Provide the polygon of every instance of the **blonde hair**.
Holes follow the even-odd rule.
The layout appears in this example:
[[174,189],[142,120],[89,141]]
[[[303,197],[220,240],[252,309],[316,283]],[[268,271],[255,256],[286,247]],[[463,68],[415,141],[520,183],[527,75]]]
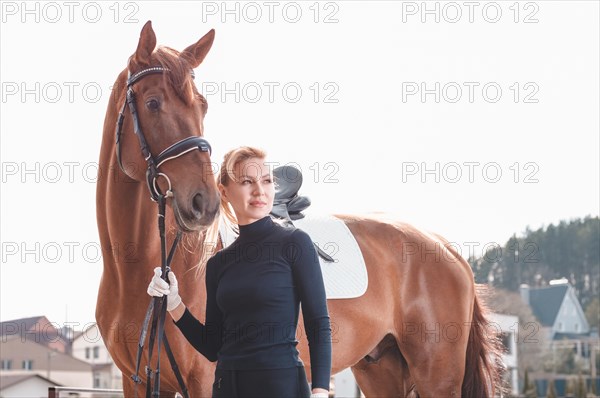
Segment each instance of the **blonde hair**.
[[[236,177],[234,173],[235,167],[242,162],[252,158],[265,159],[267,153],[263,150],[258,148],[247,146],[244,146],[231,150],[225,154],[220,170],[217,177],[217,184],[221,184],[226,187],[231,181],[235,181]],[[221,197],[220,212],[224,222],[237,229],[237,219],[231,205]]]
[[[265,159],[267,154],[264,150],[258,148],[247,146],[242,146],[229,151],[225,154],[219,171],[216,177],[216,183],[227,187],[229,183],[236,180],[234,172],[235,167],[240,163],[251,158]],[[221,224],[239,234],[238,221],[230,204],[221,197],[220,202],[220,213],[211,226],[207,229],[205,237],[205,249],[203,255],[203,261],[206,262],[210,256],[212,256],[216,250],[219,233],[219,228]],[[211,247],[206,247],[206,242]]]

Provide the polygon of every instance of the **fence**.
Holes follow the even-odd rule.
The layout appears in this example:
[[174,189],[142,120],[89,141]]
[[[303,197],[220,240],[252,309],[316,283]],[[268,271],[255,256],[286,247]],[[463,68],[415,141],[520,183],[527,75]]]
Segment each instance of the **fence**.
[[67,397],[71,398],[75,397],[80,398],[123,398],[124,396],[123,391],[118,389],[81,388],[75,387],[62,387],[54,386],[48,388],[48,398],[60,398],[62,392],[62,398]]

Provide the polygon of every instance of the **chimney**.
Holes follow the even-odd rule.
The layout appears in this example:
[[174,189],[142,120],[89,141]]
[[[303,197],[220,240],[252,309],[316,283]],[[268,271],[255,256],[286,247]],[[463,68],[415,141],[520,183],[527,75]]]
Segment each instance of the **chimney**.
[[73,332],[74,332],[72,327],[68,325],[64,325],[61,329],[60,331],[60,335],[65,345],[65,353],[70,354],[72,354]]
[[520,294],[522,299],[525,304],[530,305],[530,288],[528,284],[521,284],[520,287]]

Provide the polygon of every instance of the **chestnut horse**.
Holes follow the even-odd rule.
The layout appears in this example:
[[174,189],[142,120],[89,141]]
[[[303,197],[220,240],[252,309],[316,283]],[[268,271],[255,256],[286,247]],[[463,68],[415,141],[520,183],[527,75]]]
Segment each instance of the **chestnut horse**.
[[[359,298],[328,301],[332,327],[333,373],[351,367],[361,389],[369,397],[492,397],[497,392],[499,351],[497,339],[486,331],[487,322],[468,263],[441,237],[421,231],[408,224],[373,216],[339,215],[354,235],[365,258],[369,280],[368,291]],[[156,48],[156,38],[149,21],[142,29],[137,49],[115,82],[105,120],[99,166],[103,176],[97,185],[97,219],[104,260],[104,267],[98,295],[96,319],[106,346],[122,373],[125,397],[140,394],[130,377],[135,371],[137,343],[149,298],[146,291],[153,268],[159,264],[160,246],[156,226],[156,205],[150,200],[145,173],[147,164],[141,152],[131,112],[125,112],[119,143],[120,159],[116,153],[115,125],[125,102],[128,76],[157,67],[165,73],[149,74],[135,83],[135,101],[140,130],[144,132],[148,149],[154,157],[161,151],[188,136],[203,136],[203,120],[207,107],[206,101],[195,88],[190,71],[201,63],[211,47],[214,37],[213,30],[180,53],[167,47]],[[177,229],[185,233],[173,260],[172,267],[179,277],[181,298],[201,321],[205,315],[204,275],[195,268],[201,261],[206,229],[218,214],[218,194],[208,152],[190,151],[164,164],[159,171],[169,178],[157,178],[158,188],[163,192],[171,189],[174,196],[167,201],[167,238],[172,241]],[[166,321],[165,331],[192,398],[211,396],[214,365],[194,350],[171,322]],[[161,375],[161,395],[173,394],[179,387],[173,372],[163,364]],[[298,347],[310,376],[307,342],[300,326]]]

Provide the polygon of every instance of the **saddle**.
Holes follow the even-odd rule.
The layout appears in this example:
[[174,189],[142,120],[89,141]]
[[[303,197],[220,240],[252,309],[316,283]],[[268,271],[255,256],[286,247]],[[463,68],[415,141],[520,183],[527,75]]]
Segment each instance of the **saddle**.
[[278,167],[273,170],[274,179],[276,184],[273,208],[271,214],[279,218],[290,221],[303,218],[305,216],[301,212],[310,206],[311,202],[308,197],[298,195],[299,190],[302,185],[303,179],[301,171],[294,167],[285,165]]
[[[301,212],[309,207],[311,203],[310,199],[305,196],[300,196],[298,193],[302,185],[303,179],[301,171],[295,167],[284,165],[273,169],[273,174],[275,182],[275,194],[273,208],[270,214],[275,217],[284,220],[287,224],[293,225],[293,221],[301,219],[306,216]],[[335,260],[321,249],[316,243],[315,247],[319,256],[327,262],[334,262]]]

